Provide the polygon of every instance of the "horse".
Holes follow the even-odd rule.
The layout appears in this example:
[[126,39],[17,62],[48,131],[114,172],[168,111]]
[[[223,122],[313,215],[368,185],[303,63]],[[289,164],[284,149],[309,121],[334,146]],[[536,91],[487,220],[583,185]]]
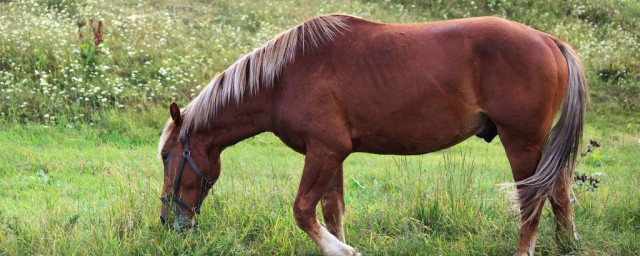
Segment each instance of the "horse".
[[[159,140],[159,154],[164,164],[164,182],[161,194],[161,221],[181,230],[194,226],[201,204],[221,173],[220,153],[226,148],[262,132],[271,132],[290,148],[304,155],[304,166],[293,208],[296,223],[314,242],[324,255],[360,255],[346,243],[342,219],[345,208],[343,196],[343,161],[353,152],[401,155],[423,154],[450,147],[475,135],[489,142],[499,135],[511,167],[515,194],[520,212],[520,235],[515,255],[533,255],[542,208],[548,197],[555,217],[557,236],[576,241],[572,208],[569,197],[572,174],[582,137],[588,94],[587,82],[578,55],[568,44],[550,35],[518,23],[495,17],[483,17],[410,24],[386,24],[346,15],[334,14],[312,18],[284,32],[239,59],[216,77],[182,110],[174,101],[169,108],[170,117]],[[316,207],[320,201],[326,227],[317,222]]]

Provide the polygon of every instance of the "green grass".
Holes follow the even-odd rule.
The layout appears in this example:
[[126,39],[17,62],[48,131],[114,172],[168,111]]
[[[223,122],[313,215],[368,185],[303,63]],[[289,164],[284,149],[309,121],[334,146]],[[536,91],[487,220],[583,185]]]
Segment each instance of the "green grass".
[[[581,238],[576,253],[587,255],[634,255],[640,250],[640,177],[636,174],[640,163],[640,67],[636,58],[640,55],[640,4],[634,1],[533,1],[480,0],[476,1],[335,1],[283,0],[261,1],[121,1],[34,0],[26,1],[0,1],[0,187],[0,255],[138,255],[142,254],[249,255],[319,255],[312,241],[293,223],[292,206],[304,159],[267,133],[228,148],[222,155],[223,173],[215,188],[216,194],[205,201],[198,231],[178,234],[165,229],[159,222],[161,163],[156,157],[156,142],[168,114],[165,106],[171,100],[187,103],[210,79],[242,55],[286,29],[314,15],[341,12],[385,22],[412,22],[487,15],[502,16],[547,32],[571,43],[582,57],[591,87],[592,103],[589,108],[586,139],[597,139],[603,147],[580,160],[579,173],[603,173],[601,187],[592,192],[576,186],[576,224]],[[518,242],[518,219],[499,184],[512,181],[506,157],[499,141],[488,144],[474,138],[450,149],[427,155],[406,157],[354,154],[345,161],[346,241],[366,255],[512,255]],[[552,214],[546,205],[536,251],[544,255],[560,254],[554,241]],[[102,20],[104,41],[96,51],[89,23],[78,33],[77,21]]]
[[[196,254],[272,255],[277,254],[317,255],[318,251],[311,240],[294,225],[292,206],[304,159],[269,134],[260,135],[237,145],[222,153],[223,173],[215,188],[216,194],[205,201],[198,231],[179,234],[165,229],[159,222],[161,163],[156,157],[155,139],[164,118],[157,118],[163,111],[158,110],[144,115],[113,113],[102,118],[119,120],[122,131],[102,135],[95,126],[83,126],[72,129],[34,125],[8,125],[0,133],[0,229],[0,253],[10,255],[37,254]],[[517,243],[517,219],[504,192],[496,184],[512,181],[500,141],[488,144],[479,139],[472,139],[453,148],[432,154],[408,157],[354,154],[345,161],[345,182],[347,211],[345,218],[347,241],[365,254],[383,255],[414,254],[475,255],[480,254],[499,255],[512,253]],[[603,147],[583,159],[578,171],[589,173],[603,172],[601,187],[592,192],[577,189],[576,224],[581,236],[578,253],[588,255],[629,255],[639,251],[640,211],[640,184],[636,171],[640,162],[638,137],[619,132],[602,131],[589,125],[586,138],[597,138]],[[558,254],[554,239],[552,217],[548,205],[544,211],[537,250],[543,254]],[[143,120],[146,115],[155,117],[148,127],[121,125]],[[133,130],[146,130],[136,135],[128,135]]]

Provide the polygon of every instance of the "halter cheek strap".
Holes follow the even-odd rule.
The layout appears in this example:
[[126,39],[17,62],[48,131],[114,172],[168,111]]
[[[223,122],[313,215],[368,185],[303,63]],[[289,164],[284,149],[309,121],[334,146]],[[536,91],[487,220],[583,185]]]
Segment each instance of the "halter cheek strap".
[[[213,186],[216,181],[216,179],[209,181],[203,174],[197,166],[191,155],[189,148],[188,133],[185,133],[180,139],[184,147],[182,159],[180,163],[178,171],[174,179],[173,188],[173,192],[166,197],[165,196],[161,197],[161,201],[166,204],[171,200],[172,201],[181,208],[192,212],[196,214],[200,214],[200,208],[205,196],[206,192]],[[201,179],[201,184],[204,183],[204,184],[201,188],[201,193],[195,206],[191,206],[181,200],[181,199],[177,194],[180,184],[181,177],[186,163],[188,163],[191,169],[196,176]]]

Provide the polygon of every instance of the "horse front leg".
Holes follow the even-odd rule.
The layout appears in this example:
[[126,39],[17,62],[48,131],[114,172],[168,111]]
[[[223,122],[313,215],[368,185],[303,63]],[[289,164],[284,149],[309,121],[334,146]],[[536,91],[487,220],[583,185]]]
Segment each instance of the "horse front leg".
[[322,197],[321,202],[323,217],[325,223],[326,223],[328,231],[345,244],[345,236],[343,226],[343,216],[345,209],[343,190],[343,170],[341,164],[337,172],[328,188]]
[[334,177],[339,172],[342,162],[349,153],[337,151],[321,145],[307,146],[305,158],[305,164],[299,188],[294,204],[294,214],[297,225],[310,236],[324,255],[360,255],[350,246],[349,246],[330,233],[326,228],[319,224],[316,218],[316,207],[321,198],[325,193],[333,184]]

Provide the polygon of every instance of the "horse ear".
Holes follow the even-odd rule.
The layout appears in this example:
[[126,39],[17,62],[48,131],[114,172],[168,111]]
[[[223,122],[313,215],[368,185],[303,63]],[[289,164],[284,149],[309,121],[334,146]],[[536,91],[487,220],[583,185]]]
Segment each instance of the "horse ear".
[[172,102],[169,109],[170,110],[170,114],[174,122],[174,123],[179,124],[182,122],[182,118],[181,116],[180,109],[176,102]]

